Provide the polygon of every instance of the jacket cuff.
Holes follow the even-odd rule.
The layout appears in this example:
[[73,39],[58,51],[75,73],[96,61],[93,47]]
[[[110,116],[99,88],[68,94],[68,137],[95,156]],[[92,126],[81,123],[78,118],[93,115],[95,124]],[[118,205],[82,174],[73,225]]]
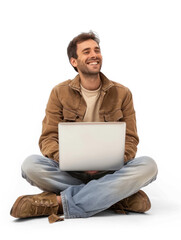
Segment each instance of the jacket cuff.
[[124,158],[124,162],[125,164],[128,160],[127,156],[126,155],[125,153]]
[[59,152],[56,152],[54,155],[54,160],[58,162],[59,162]]

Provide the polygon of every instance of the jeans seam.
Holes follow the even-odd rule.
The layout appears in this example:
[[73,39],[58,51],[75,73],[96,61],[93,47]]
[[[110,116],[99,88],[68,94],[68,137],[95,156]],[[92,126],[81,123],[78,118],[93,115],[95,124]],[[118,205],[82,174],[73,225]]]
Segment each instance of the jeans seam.
[[63,210],[65,218],[70,218],[70,215],[68,209],[68,204],[66,199],[65,194],[63,191],[61,194],[62,202]]

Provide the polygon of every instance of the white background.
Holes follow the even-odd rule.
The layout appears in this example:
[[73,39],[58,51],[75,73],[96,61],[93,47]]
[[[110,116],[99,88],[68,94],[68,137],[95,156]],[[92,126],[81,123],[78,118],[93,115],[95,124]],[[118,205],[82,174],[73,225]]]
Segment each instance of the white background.
[[[45,239],[65,237],[69,239],[111,239],[155,239],[159,236],[163,239],[179,239],[180,233],[181,206],[180,202],[181,196],[181,163],[180,152],[181,120],[180,107],[181,99],[180,95],[181,67],[181,2],[175,0],[169,1],[154,0],[150,1],[144,0],[127,1],[71,0],[61,1],[31,0],[13,1],[5,0],[0,2],[0,132],[1,136],[0,141],[1,156],[0,187],[1,192],[0,201],[0,233],[6,239],[14,238],[23,239],[41,238]],[[38,142],[41,131],[41,124],[50,92],[53,87],[60,82],[74,77],[76,73],[70,65],[66,53],[66,49],[70,40],[79,33],[91,30],[96,31],[100,38],[103,61],[102,72],[109,78],[126,86],[132,91],[135,105],[140,142],[137,156],[146,155],[153,157],[158,165],[159,171],[158,180],[144,189],[152,201],[152,209],[146,214],[130,214],[126,216],[107,213],[102,213],[88,219],[72,219],[50,225],[47,218],[34,219],[23,221],[13,219],[9,214],[12,205],[19,195],[39,193],[38,189],[29,185],[26,181],[21,178],[21,162],[29,155],[35,153],[39,154]]]

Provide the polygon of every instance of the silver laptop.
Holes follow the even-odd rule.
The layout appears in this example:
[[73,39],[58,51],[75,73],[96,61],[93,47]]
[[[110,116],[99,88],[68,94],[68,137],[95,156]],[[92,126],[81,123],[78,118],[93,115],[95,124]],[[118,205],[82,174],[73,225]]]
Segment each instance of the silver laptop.
[[67,123],[59,123],[58,127],[59,137],[59,166],[62,171],[88,171],[95,170],[99,171],[110,170],[118,170],[123,166],[124,162],[125,138],[126,127],[126,123],[122,122],[75,122],[71,123],[69,122]]

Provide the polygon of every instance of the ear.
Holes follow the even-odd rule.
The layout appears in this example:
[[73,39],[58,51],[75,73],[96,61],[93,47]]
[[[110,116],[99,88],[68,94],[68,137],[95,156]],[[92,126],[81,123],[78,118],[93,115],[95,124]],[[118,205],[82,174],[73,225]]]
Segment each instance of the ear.
[[70,58],[70,62],[73,67],[77,67],[77,59],[76,59],[72,57]]

